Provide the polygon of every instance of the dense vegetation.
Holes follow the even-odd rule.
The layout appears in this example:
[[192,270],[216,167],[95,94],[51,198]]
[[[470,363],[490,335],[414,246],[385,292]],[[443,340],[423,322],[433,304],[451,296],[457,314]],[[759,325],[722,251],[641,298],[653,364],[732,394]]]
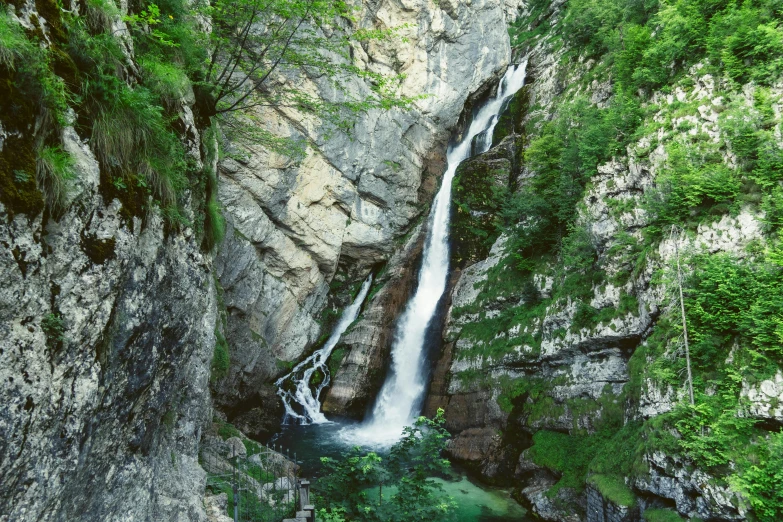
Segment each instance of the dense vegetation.
[[[568,379],[548,381],[536,376],[494,379],[475,366],[459,375],[465,384],[499,388],[498,404],[534,434],[527,456],[562,478],[547,494],[554,500],[562,490],[581,491],[590,484],[619,505],[634,504],[633,479],[649,473],[650,458],[657,450],[693,469],[705,470],[716,483],[740,492],[752,519],[770,521],[783,517],[780,425],[756,419],[746,391],[783,369],[783,268],[781,264],[783,184],[780,105],[783,76],[783,4],[770,0],[572,0],[554,11],[549,1],[537,0],[511,30],[512,43],[525,50],[544,40],[561,61],[556,96],[549,107],[529,106],[519,133],[527,144],[516,180],[511,175],[511,196],[493,199],[495,235],[505,234],[505,256],[488,274],[475,303],[453,312],[471,346],[455,354],[490,366],[508,355],[522,364],[539,360],[542,342],[574,342],[643,312],[637,295],[650,286],[663,295],[662,309],[654,314],[652,329],[629,360],[630,379],[619,396],[608,388],[600,400],[584,399],[555,400],[553,390]],[[701,251],[693,238],[708,225],[749,213],[761,222],[761,236],[741,251],[712,255]],[[683,245],[684,296],[696,403],[690,406],[685,391],[685,365],[674,269],[658,250],[662,241]],[[616,158],[623,162],[628,157],[655,165],[653,185],[628,197],[616,197],[615,179],[597,168]],[[607,241],[594,237],[585,200],[599,195],[619,230]],[[647,420],[638,411],[640,397],[652,386],[671,395],[673,408]],[[594,298],[612,286],[620,291],[617,305],[593,308]],[[569,328],[546,329],[543,318],[568,313]],[[679,520],[675,512],[663,509],[645,512],[646,520]],[[555,420],[567,414],[574,418],[573,427],[565,434]],[[706,109],[717,114],[707,125],[700,113]],[[593,98],[596,86],[609,90],[609,96]],[[480,243],[488,234],[483,230],[475,236]],[[538,428],[554,424],[558,431]]]
[[[353,66],[348,56],[351,43],[393,37],[394,31],[369,31],[355,28],[355,8],[339,1],[244,0],[225,2],[187,2],[183,0],[132,0],[124,14],[113,0],[92,0],[76,3],[41,0],[36,3],[40,17],[32,15],[33,30],[26,30],[15,18],[13,10],[22,6],[13,2],[0,8],[0,99],[4,129],[13,133],[0,159],[1,198],[10,213],[37,214],[45,205],[51,217],[58,218],[69,203],[69,180],[75,176],[72,161],[60,144],[61,129],[73,124],[80,135],[87,138],[101,166],[101,190],[106,198],[119,198],[126,216],[145,216],[148,208],[160,208],[171,226],[195,226],[207,251],[222,238],[223,223],[216,198],[217,180],[213,165],[220,135],[290,154],[302,154],[302,143],[276,138],[256,123],[251,108],[282,107],[317,117],[335,129],[348,129],[353,116],[370,108],[405,107],[411,100],[395,96],[394,89],[399,77],[385,77]],[[328,101],[279,81],[284,76],[303,74],[322,79],[323,86],[343,92],[341,101]],[[180,116],[183,105],[193,105],[196,125],[203,136],[199,143],[188,143]],[[344,82],[358,78],[366,80],[371,87],[369,96],[350,96]],[[193,194],[194,218],[182,208],[188,194]],[[251,28],[265,26],[265,32]]]
[[329,506],[319,510],[318,519],[329,522],[358,521],[370,521],[428,522],[434,520],[447,520],[454,509],[454,501],[446,496],[432,477],[445,473],[450,463],[441,456],[449,440],[449,435],[444,426],[443,410],[439,410],[434,418],[420,417],[413,426],[406,427],[402,438],[384,456],[373,452],[363,454],[358,447],[341,459],[322,458],[325,470],[323,477],[318,479],[316,486],[316,501],[318,506]]

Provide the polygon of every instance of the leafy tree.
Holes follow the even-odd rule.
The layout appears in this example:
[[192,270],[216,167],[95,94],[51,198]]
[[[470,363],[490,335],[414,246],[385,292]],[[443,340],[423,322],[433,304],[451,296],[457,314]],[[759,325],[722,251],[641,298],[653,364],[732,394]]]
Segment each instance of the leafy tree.
[[430,478],[446,471],[451,464],[440,456],[450,437],[444,426],[443,410],[439,409],[434,419],[420,417],[413,426],[406,427],[401,440],[393,446],[387,455],[382,456],[374,452],[363,454],[357,446],[341,460],[324,457],[325,476],[317,481],[318,504],[329,506],[319,511],[319,519],[337,522],[348,520],[364,521],[427,522],[434,520],[445,520],[455,507],[453,501],[444,495],[439,485]]
[[[395,96],[394,91],[403,76],[385,75],[355,66],[351,59],[351,47],[370,40],[384,40],[395,33],[394,29],[356,30],[355,7],[341,0],[219,0],[202,9],[211,18],[212,28],[207,46],[209,58],[201,81],[197,83],[200,107],[206,116],[219,115],[261,106],[292,107],[318,116],[344,127],[348,124],[345,117],[370,108],[406,107],[410,100]],[[338,91],[341,100],[332,102],[325,101],[318,93],[310,93],[300,87],[301,76],[322,82],[321,87]],[[346,83],[357,78],[366,80],[370,91],[356,95],[350,93]]]

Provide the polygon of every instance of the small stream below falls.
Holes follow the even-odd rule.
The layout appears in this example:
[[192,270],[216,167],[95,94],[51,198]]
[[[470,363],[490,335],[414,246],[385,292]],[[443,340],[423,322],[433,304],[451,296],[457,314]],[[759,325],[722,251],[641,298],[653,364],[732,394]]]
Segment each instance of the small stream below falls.
[[[452,181],[459,164],[473,155],[485,152],[491,147],[493,132],[505,103],[524,85],[526,63],[510,66],[498,86],[496,93],[477,108],[469,125],[458,141],[450,146],[447,152],[447,168],[430,212],[417,287],[397,321],[388,376],[377,397],[372,411],[363,422],[339,421],[326,418],[320,410],[320,394],[331,381],[327,361],[342,335],[359,314],[372,282],[371,275],[365,282],[351,305],[346,308],[326,344],[275,383],[287,413],[283,431],[272,442],[290,450],[302,467],[302,475],[317,479],[320,467],[320,456],[338,457],[356,444],[382,454],[401,437],[404,426],[412,425],[419,414],[426,390],[428,377],[425,343],[427,332],[439,332],[442,327],[436,312],[445,292],[450,267],[449,234]],[[471,480],[463,470],[455,469],[449,478],[435,478],[457,503],[457,512],[453,520],[468,522],[480,521],[493,522],[534,520],[514,501],[506,490],[481,485]]]

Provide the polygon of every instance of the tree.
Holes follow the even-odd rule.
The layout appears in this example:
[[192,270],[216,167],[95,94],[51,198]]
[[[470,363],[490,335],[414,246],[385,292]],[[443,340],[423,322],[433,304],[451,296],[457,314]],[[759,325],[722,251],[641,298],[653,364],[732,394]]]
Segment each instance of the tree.
[[[394,95],[396,87],[403,77],[399,75],[385,75],[356,67],[351,61],[351,46],[364,41],[389,38],[396,32],[394,28],[372,30],[356,29],[355,8],[342,0],[218,0],[204,9],[212,24],[208,46],[209,59],[201,81],[197,85],[200,108],[209,117],[263,106],[290,107],[318,116],[336,124],[345,124],[345,116],[371,108],[407,107],[411,99]],[[303,77],[320,80],[340,93],[341,101],[328,101],[319,96],[301,89],[298,79]],[[370,87],[370,94],[353,94],[347,88],[347,81],[358,78],[366,80]]]
[[341,459],[322,458],[326,475],[318,480],[316,487],[318,505],[328,505],[319,514],[319,519],[339,522],[344,520],[398,522],[428,522],[434,520],[445,520],[455,507],[453,501],[444,495],[439,485],[430,478],[446,471],[451,463],[440,456],[450,437],[444,426],[443,410],[439,409],[434,419],[420,417],[413,426],[406,427],[401,440],[384,457],[374,452],[362,454],[359,447],[353,448],[352,452]]
[[[687,379],[690,405],[694,406],[694,401],[693,382],[691,369],[690,352],[687,327],[682,285],[682,281],[679,251],[679,237],[674,240],[677,271],[677,282],[679,294],[679,300],[681,312],[683,334],[686,359]],[[675,227],[673,225],[671,233],[673,239]]]

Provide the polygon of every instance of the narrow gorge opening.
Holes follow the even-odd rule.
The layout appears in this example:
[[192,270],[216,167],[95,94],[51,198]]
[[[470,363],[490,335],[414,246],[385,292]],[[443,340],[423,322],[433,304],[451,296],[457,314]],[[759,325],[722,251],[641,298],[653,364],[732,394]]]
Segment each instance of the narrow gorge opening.
[[[338,455],[355,445],[384,453],[402,437],[404,427],[413,425],[420,413],[428,390],[432,364],[437,356],[430,343],[440,343],[451,268],[449,228],[453,210],[451,198],[453,180],[458,167],[466,159],[482,154],[491,148],[494,129],[512,97],[524,86],[527,64],[524,60],[508,67],[491,94],[473,107],[471,116],[459,138],[450,143],[446,154],[447,166],[426,221],[424,245],[416,285],[401,315],[396,320],[387,376],[371,408],[363,420],[353,421],[335,417],[328,419],[320,410],[319,396],[330,380],[326,364],[328,357],[349,325],[356,319],[372,282],[372,276],[366,280],[351,305],[342,311],[341,317],[325,345],[299,364],[287,375],[275,382],[286,409],[283,432],[273,440],[295,449],[309,470],[317,473],[318,464],[312,459]],[[464,504],[458,510],[463,520],[474,520],[479,516],[488,521],[523,520],[526,512],[509,497],[507,492],[474,482],[459,467],[450,480],[436,479],[446,491],[465,497]],[[315,372],[322,372],[325,378],[312,381]]]

